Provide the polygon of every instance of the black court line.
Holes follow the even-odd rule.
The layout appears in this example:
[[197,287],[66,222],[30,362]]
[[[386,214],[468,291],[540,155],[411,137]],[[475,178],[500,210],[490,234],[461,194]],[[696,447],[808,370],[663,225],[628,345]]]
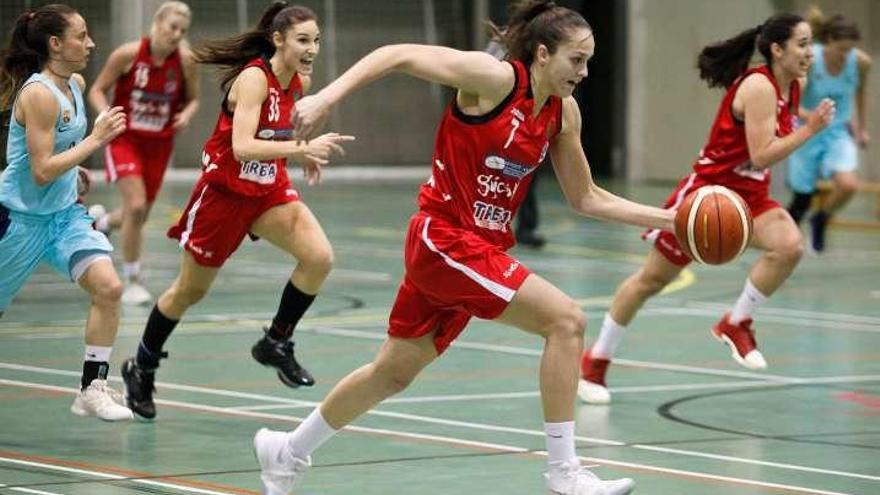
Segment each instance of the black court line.
[[[665,419],[697,428],[731,434],[752,439],[760,439],[775,440],[795,443],[825,445],[855,448],[880,451],[880,446],[845,442],[836,442],[824,440],[815,440],[809,438],[817,435],[809,433],[805,434],[774,435],[759,433],[714,425],[689,419],[672,411],[675,407],[682,404],[699,400],[736,395],[747,393],[760,393],[798,387],[817,387],[848,391],[854,391],[851,388],[833,385],[813,384],[783,384],[765,387],[736,389],[690,395],[664,403],[657,408],[657,413]],[[839,433],[838,436],[847,435]],[[819,434],[826,436],[831,434]]]

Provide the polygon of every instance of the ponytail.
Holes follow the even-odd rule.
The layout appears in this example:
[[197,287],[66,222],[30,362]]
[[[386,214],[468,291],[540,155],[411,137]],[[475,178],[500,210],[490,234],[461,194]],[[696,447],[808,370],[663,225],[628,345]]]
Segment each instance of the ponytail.
[[16,21],[7,47],[0,52],[0,110],[8,109],[12,104],[19,88],[30,75],[42,70],[49,57],[48,48],[48,41],[51,36],[62,37],[69,24],[67,16],[78,13],[72,7],[59,4],[50,4],[35,10],[29,10],[20,15]]
[[756,41],[762,27],[758,26],[744,31],[733,37],[706,47],[699,54],[697,64],[700,74],[700,78],[706,81],[710,87],[728,87],[747,69],[755,48]]
[[551,54],[555,53],[559,45],[567,40],[570,31],[577,28],[592,29],[587,21],[578,13],[565,7],[557,6],[554,2],[546,0],[522,0],[512,5],[508,26],[500,27],[488,22],[491,33],[490,37],[503,45],[507,52],[509,58],[522,61],[525,65],[530,65],[534,59],[535,52],[539,44],[545,45]]
[[220,70],[221,86],[225,92],[231,83],[252,58],[263,57],[271,57],[275,52],[275,48],[272,38],[274,32],[285,33],[292,25],[311,20],[317,20],[315,13],[306,7],[296,5],[290,6],[285,1],[277,1],[270,5],[263,13],[260,20],[255,28],[247,32],[228,38],[206,42],[194,50],[194,60],[199,63],[221,66]]
[[800,16],[789,14],[780,14],[769,18],[761,25],[744,31],[731,38],[705,47],[698,56],[697,65],[701,79],[705,80],[710,87],[722,87],[726,88],[733,84],[748,68],[756,47],[763,57],[768,66],[772,66],[772,56],[771,47],[774,43],[783,46],[792,35],[794,27],[804,21]]

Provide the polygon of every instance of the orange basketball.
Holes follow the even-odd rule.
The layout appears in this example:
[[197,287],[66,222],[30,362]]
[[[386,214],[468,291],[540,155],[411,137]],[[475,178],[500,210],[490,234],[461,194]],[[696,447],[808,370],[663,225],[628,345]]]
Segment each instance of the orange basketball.
[[738,257],[748,245],[752,231],[752,220],[750,211],[747,205],[737,193],[724,186],[703,186],[687,195],[677,211],[675,219],[675,235],[681,247],[691,258],[700,263],[716,265],[726,263]]

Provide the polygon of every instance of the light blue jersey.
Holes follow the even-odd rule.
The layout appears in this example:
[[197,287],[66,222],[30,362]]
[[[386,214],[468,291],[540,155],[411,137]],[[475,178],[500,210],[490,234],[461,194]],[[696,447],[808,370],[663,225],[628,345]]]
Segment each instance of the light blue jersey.
[[847,55],[841,72],[834,77],[829,73],[824,59],[824,49],[822,44],[813,44],[813,50],[814,60],[809,72],[806,86],[801,97],[801,106],[810,110],[814,110],[825,97],[833,100],[835,104],[835,117],[828,129],[841,126],[845,127],[851,120],[853,113],[853,102],[859,83],[859,73],[856,50],[852,49]]
[[835,117],[831,124],[810,139],[791,154],[788,166],[788,184],[797,193],[809,194],[815,191],[817,180],[831,178],[836,172],[847,172],[855,170],[858,165],[858,149],[849,127],[853,114],[854,99],[859,85],[859,74],[857,50],[853,49],[847,54],[842,70],[834,77],[828,72],[824,57],[824,47],[820,44],[813,44],[814,61],[809,73],[807,83],[801,97],[801,106],[810,110],[815,109],[824,98],[831,98],[835,103]]
[[[77,171],[74,167],[44,186],[38,186],[34,180],[26,144],[25,128],[15,120],[13,112],[7,146],[8,167],[0,177],[0,314],[5,310],[40,262],[45,262],[67,278],[74,281],[84,274],[91,263],[98,259],[107,258],[112,249],[105,236],[92,228],[93,219],[87,215],[85,208],[76,202]],[[59,102],[60,109],[54,132],[54,155],[77,145],[84,138],[87,123],[81,88],[70,78],[68,84],[74,96],[73,105],[53,83],[41,74],[34,74],[24,84],[43,84],[51,90]]]
[[[13,112],[10,123],[7,145],[7,156],[8,166],[0,178],[0,202],[10,210],[31,214],[42,215],[54,213],[74,204],[77,197],[76,189],[77,173],[75,166],[45,186],[38,186],[34,179],[27,147],[25,129],[16,119]],[[51,90],[59,102],[60,110],[55,126],[53,156],[77,145],[84,138],[87,127],[86,110],[83,102],[82,91],[72,77],[67,81],[74,98],[74,104],[69,101],[50,79],[36,72],[22,85],[41,83]]]

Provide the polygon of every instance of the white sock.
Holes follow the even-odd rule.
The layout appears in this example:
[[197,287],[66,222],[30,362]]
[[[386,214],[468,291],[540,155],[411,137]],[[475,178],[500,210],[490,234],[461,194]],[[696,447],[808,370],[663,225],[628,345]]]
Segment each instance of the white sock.
[[615,353],[617,348],[621,341],[626,327],[619,324],[611,318],[610,313],[606,313],[603,322],[599,336],[592,346],[589,354],[593,357],[605,359],[611,359]]
[[338,430],[333,429],[325,420],[321,414],[320,407],[316,407],[313,411],[294,431],[289,434],[288,443],[288,451],[295,457],[303,459],[307,458],[311,453],[336,434]]
[[85,345],[84,361],[103,362],[108,362],[112,353],[112,347],[95,346],[91,345]]
[[575,421],[557,423],[544,423],[546,448],[548,453],[548,464],[568,462],[576,458],[574,434],[575,426]]
[[767,296],[763,294],[747,279],[743,290],[731,312],[729,320],[731,324],[736,325],[748,318],[767,300]]
[[139,276],[141,269],[141,264],[138,260],[134,262],[127,262],[123,263],[123,277],[125,281],[130,281],[135,279]]

